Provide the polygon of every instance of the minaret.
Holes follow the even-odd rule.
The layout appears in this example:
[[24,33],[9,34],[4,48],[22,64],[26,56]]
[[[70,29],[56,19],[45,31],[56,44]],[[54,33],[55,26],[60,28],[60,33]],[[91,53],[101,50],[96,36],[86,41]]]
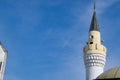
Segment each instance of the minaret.
[[7,52],[3,46],[1,42],[0,43],[0,80],[3,80],[4,73],[5,67],[6,62]]
[[88,41],[84,48],[84,62],[86,70],[86,80],[92,80],[96,79],[96,77],[100,75],[102,72],[103,74],[104,67],[106,60],[106,47],[101,44],[100,30],[98,24],[96,16],[96,10],[95,1],[94,4],[94,11],[90,27],[89,31],[88,40]]

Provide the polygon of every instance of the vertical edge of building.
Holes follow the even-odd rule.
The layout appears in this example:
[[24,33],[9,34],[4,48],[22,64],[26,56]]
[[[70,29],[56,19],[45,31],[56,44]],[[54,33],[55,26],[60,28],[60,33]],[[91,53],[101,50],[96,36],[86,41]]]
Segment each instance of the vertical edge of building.
[[1,42],[0,43],[0,80],[3,80],[4,74],[6,63],[7,56],[8,52],[7,51],[3,46]]

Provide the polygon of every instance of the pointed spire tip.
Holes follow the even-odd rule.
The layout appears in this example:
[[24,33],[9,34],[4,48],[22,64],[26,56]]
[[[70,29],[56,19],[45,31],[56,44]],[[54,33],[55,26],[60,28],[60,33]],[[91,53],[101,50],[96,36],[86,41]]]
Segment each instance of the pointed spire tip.
[[92,19],[90,26],[89,32],[92,31],[100,31],[98,24],[98,23],[96,15],[96,5],[95,0],[94,1],[94,11]]
[[96,1],[94,0],[94,12],[96,9]]

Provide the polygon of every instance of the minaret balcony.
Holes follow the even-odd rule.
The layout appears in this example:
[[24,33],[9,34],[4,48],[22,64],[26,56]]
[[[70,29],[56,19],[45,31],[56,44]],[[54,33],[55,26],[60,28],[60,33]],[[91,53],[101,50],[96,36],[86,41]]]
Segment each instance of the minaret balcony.
[[106,55],[106,49],[103,45],[99,44],[87,44],[84,48],[84,53],[100,53]]

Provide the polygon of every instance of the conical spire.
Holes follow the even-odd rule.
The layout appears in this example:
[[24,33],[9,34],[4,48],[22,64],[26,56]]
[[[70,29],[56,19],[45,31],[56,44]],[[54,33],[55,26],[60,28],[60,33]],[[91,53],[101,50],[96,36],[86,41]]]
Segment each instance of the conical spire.
[[91,23],[89,31],[100,31],[99,28],[96,15],[96,9],[95,0],[94,1],[94,11]]

